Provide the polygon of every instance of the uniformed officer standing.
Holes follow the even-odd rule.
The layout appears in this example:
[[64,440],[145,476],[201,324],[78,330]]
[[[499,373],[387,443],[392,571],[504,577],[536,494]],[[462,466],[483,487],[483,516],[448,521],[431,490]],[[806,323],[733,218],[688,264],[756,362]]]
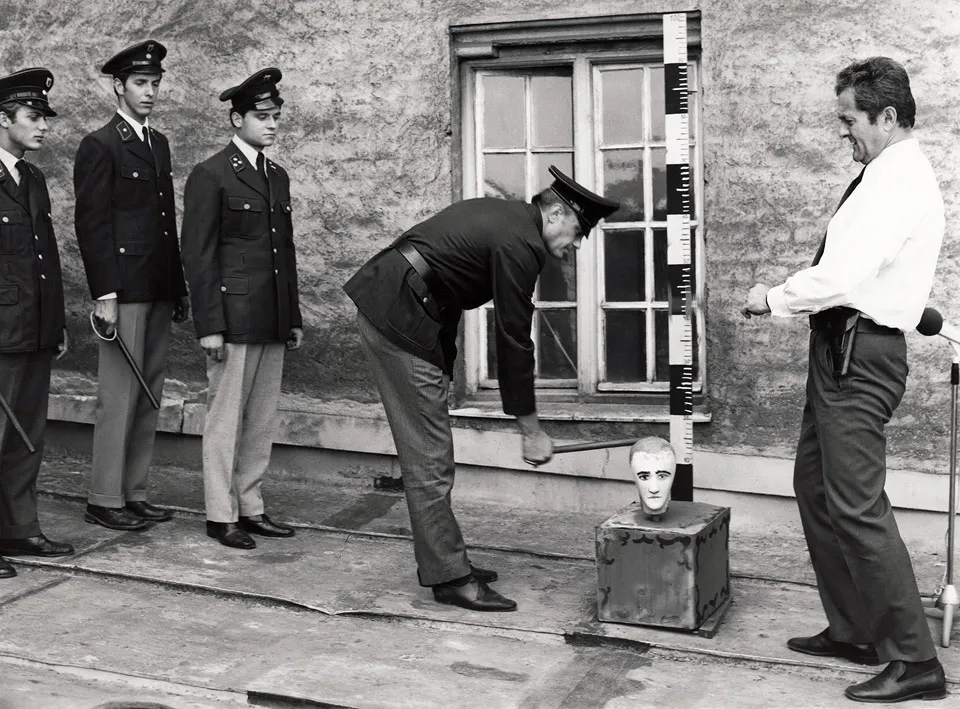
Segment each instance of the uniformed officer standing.
[[[47,118],[58,115],[49,107],[48,94],[54,82],[52,73],[43,68],[24,70],[0,79],[0,264],[0,388],[0,392],[36,450],[32,455],[9,418],[0,413],[0,553],[15,555],[61,556],[74,553],[72,545],[50,541],[39,529],[36,500],[36,483],[42,458],[53,352],[62,357],[68,350],[60,261],[51,218],[51,207],[44,175],[37,167],[23,160],[25,152],[40,149],[48,129]],[[14,568],[0,557],[0,578],[16,576]]]
[[369,260],[343,288],[357,305],[360,332],[383,403],[397,449],[411,521],[420,584],[431,587],[436,601],[479,611],[512,611],[517,605],[487,586],[498,574],[471,566],[450,501],[455,469],[447,396],[456,353],[455,339],[462,310],[478,307],[493,298],[495,313],[495,332],[500,392],[505,413],[515,416],[522,434],[523,459],[537,465],[552,458],[552,442],[539,425],[534,397],[534,346],[530,338],[535,283],[549,255],[559,259],[593,229],[597,222],[615,211],[619,204],[593,194],[551,166],[555,181],[531,203],[483,198],[458,202],[404,233],[397,242]]
[[231,101],[230,120],[236,134],[225,148],[194,168],[186,184],[182,241],[184,265],[191,292],[196,333],[207,357],[208,389],[206,418],[202,440],[207,534],[227,546],[244,549],[256,547],[249,533],[273,537],[293,536],[293,528],[272,521],[265,513],[260,487],[270,457],[283,368],[284,348],[298,350],[304,338],[299,303],[288,174],[282,167],[264,157],[262,150],[275,142],[283,101],[276,87],[282,76],[279,69],[267,68],[220,94],[220,101]]
[[[129,350],[155,397],[161,399],[166,367],[171,323],[186,320],[189,306],[177,239],[170,149],[166,137],[148,124],[158,97],[166,48],[156,40],[146,40],[121,51],[103,65],[102,72],[111,76],[119,104],[117,113],[106,125],[81,140],[74,167],[76,233],[95,307],[94,314],[100,333],[108,336],[114,328]],[[170,512],[146,502],[148,474],[152,458],[158,414],[142,391],[117,342],[102,340],[99,344],[99,384],[91,476],[85,520],[116,530],[142,529],[151,521],[168,521]]]

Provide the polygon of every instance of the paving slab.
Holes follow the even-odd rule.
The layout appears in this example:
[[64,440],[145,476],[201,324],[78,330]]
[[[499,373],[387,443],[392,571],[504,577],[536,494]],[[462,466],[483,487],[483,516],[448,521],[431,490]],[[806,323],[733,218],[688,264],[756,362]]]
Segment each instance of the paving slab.
[[[102,675],[79,687],[62,679],[110,669],[115,699],[134,697],[181,709],[233,706],[231,697],[244,692],[251,706],[313,706],[379,709],[712,709],[808,708],[841,706],[841,688],[860,679],[849,671],[767,666],[723,661],[708,663],[696,656],[678,657],[650,650],[576,646],[551,637],[522,635],[498,636],[349,617],[330,617],[231,598],[185,592],[145,583],[78,576],[39,595],[24,598],[3,608],[4,633],[0,634],[0,671],[11,680],[0,695],[0,709],[91,709],[102,696]],[[42,675],[36,666],[47,663],[57,676]],[[204,692],[221,692],[219,700],[203,700]]]

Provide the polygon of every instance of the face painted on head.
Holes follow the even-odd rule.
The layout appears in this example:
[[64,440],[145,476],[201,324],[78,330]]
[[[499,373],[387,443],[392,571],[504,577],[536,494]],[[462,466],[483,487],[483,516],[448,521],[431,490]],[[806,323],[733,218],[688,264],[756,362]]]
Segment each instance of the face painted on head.
[[675,457],[671,448],[663,441],[664,446],[650,446],[653,450],[633,450],[630,461],[643,512],[649,515],[662,515],[667,511],[671,498],[671,491],[676,468]]

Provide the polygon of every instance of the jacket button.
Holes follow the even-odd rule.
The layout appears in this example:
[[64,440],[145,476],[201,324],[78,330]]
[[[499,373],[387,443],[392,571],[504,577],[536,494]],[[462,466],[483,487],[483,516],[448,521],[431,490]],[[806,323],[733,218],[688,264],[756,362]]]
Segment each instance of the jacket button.
[[226,287],[222,285],[221,287],[221,291],[224,292],[226,291]]
[[243,208],[248,210],[250,209],[250,205],[249,203],[245,203]]
[[46,280],[46,279],[45,275],[41,274],[41,279]]
[[273,250],[274,255],[275,254],[277,253],[277,249],[275,247]]
[[125,248],[121,247],[118,252],[122,254],[125,253]]
[[6,223],[9,222],[9,218],[5,216],[2,218],[2,222]]
[[428,301],[428,298],[426,297],[425,296],[422,300],[422,301],[425,305]]
[[135,171],[132,174],[133,177],[135,178],[139,177],[139,173]]
[[42,254],[38,254],[38,259],[42,260],[43,258]]

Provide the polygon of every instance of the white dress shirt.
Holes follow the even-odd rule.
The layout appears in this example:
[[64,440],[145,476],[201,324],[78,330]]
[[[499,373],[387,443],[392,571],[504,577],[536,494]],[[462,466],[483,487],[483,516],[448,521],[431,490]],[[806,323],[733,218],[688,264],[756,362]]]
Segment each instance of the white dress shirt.
[[[117,112],[133,129],[142,142],[144,139],[144,131],[149,129],[148,117],[142,125],[133,118],[126,114],[122,109],[118,108]],[[98,300],[104,300],[115,299],[118,297],[116,292],[111,292],[99,297]]]
[[247,158],[251,165],[256,169],[257,154],[261,152],[241,139],[238,135],[234,135],[232,141],[239,149],[243,155]]
[[772,313],[778,316],[808,315],[836,306],[851,306],[879,324],[911,332],[919,321],[930,292],[945,226],[943,201],[936,176],[916,139],[909,138],[886,148],[865,167],[861,182],[832,218],[828,226],[824,253],[818,265],[802,270],[768,292],[767,301]]
[[20,179],[20,175],[16,165],[19,159],[1,147],[0,148],[0,162],[2,162],[7,171],[10,173],[17,185],[19,185]]

